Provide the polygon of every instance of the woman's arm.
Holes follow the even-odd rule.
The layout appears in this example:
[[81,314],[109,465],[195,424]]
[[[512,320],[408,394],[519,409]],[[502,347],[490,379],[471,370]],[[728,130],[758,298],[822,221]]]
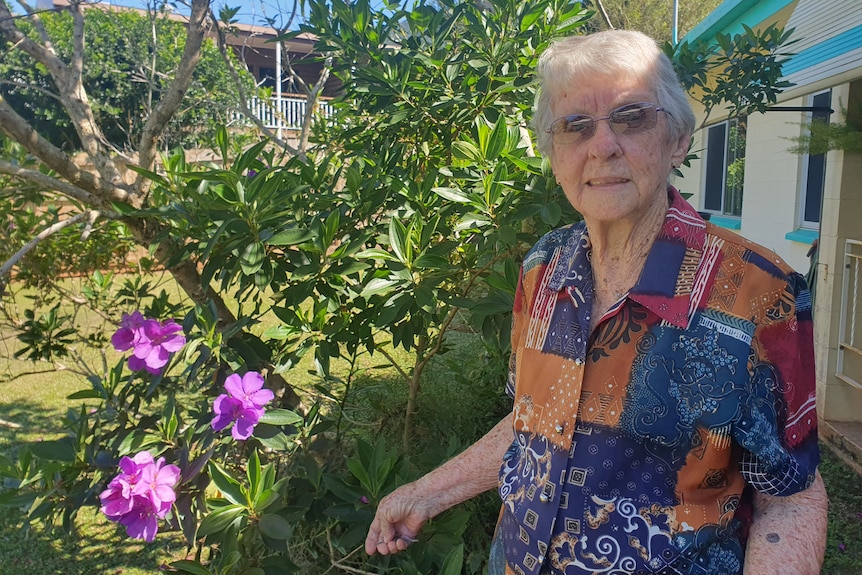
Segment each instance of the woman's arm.
[[747,546],[744,567],[744,575],[819,575],[825,551],[826,541],[828,499],[822,478],[818,471],[814,481],[808,489],[790,496],[780,497],[755,493],[754,504],[754,515]]
[[381,500],[368,533],[365,546],[369,554],[379,553],[385,555],[402,551],[417,537],[422,525],[430,519],[451,507],[497,486],[498,476],[503,457],[513,440],[511,416],[507,416],[490,431],[465,451],[416,481],[398,488]]

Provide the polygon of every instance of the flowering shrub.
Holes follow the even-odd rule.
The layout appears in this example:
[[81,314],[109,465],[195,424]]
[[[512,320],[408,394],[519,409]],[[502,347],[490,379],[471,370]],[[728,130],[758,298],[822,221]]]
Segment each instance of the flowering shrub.
[[121,473],[111,480],[107,489],[100,494],[101,510],[109,519],[124,525],[129,536],[149,542],[153,541],[158,529],[158,519],[164,519],[176,499],[174,488],[180,477],[180,470],[177,466],[165,463],[164,457],[155,461],[149,451],[142,451],[132,458],[123,457],[119,464]]
[[258,372],[250,371],[240,378],[239,374],[233,374],[227,378],[224,387],[228,393],[219,395],[214,404],[214,417],[211,424],[213,430],[220,431],[232,423],[234,424],[231,431],[233,437],[238,440],[245,440],[249,438],[264,412],[263,406],[270,402],[274,397],[273,391],[263,388],[264,379]]
[[119,328],[111,338],[112,344],[117,351],[126,351],[133,348],[133,353],[128,360],[128,367],[135,372],[145,370],[151,374],[158,375],[169,360],[172,353],[179,351],[185,345],[186,340],[182,333],[182,327],[173,320],[169,319],[162,323],[155,319],[145,319],[138,310],[130,314],[124,314]]

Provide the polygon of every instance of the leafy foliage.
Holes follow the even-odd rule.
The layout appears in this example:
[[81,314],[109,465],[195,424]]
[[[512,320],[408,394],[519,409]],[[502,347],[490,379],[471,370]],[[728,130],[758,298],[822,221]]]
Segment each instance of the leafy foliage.
[[704,106],[705,113],[702,125],[706,125],[713,110],[720,105],[725,105],[726,117],[742,116],[764,111],[776,102],[778,94],[792,85],[786,80],[782,80],[781,67],[793,53],[785,51],[797,40],[791,40],[793,29],[785,30],[774,24],[762,29],[753,29],[743,24],[744,32],[733,36],[722,33],[717,34],[714,39],[701,39],[694,43],[685,42],[675,45],[666,42],[663,50],[671,59],[685,89]]
[[842,107],[841,112],[846,121],[838,122],[815,120],[804,125],[804,134],[798,138],[794,139],[794,145],[789,148],[790,153],[816,155],[835,150],[842,150],[848,152],[855,152],[862,151],[862,116],[857,109],[852,113]]

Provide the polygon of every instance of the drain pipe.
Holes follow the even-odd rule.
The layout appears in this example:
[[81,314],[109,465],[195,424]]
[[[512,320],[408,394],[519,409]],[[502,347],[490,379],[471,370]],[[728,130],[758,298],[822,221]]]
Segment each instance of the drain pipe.
[[672,33],[672,42],[675,47],[678,43],[678,20],[679,4],[679,0],[674,0],[673,5],[673,10]]

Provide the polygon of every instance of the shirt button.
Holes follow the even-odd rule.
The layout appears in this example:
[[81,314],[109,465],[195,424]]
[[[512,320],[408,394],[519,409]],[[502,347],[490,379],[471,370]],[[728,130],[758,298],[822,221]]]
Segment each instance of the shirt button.
[[538,558],[538,563],[541,564],[544,562],[545,558],[543,555],[540,555]]
[[583,364],[584,363],[583,359],[579,358],[576,358],[574,361],[575,364],[579,366]]
[[555,427],[555,431],[559,434],[562,434],[564,430],[564,429],[563,425],[559,424],[558,423]]
[[540,494],[540,501],[544,503],[547,503],[549,500],[549,498],[547,494],[543,492],[543,493]]

